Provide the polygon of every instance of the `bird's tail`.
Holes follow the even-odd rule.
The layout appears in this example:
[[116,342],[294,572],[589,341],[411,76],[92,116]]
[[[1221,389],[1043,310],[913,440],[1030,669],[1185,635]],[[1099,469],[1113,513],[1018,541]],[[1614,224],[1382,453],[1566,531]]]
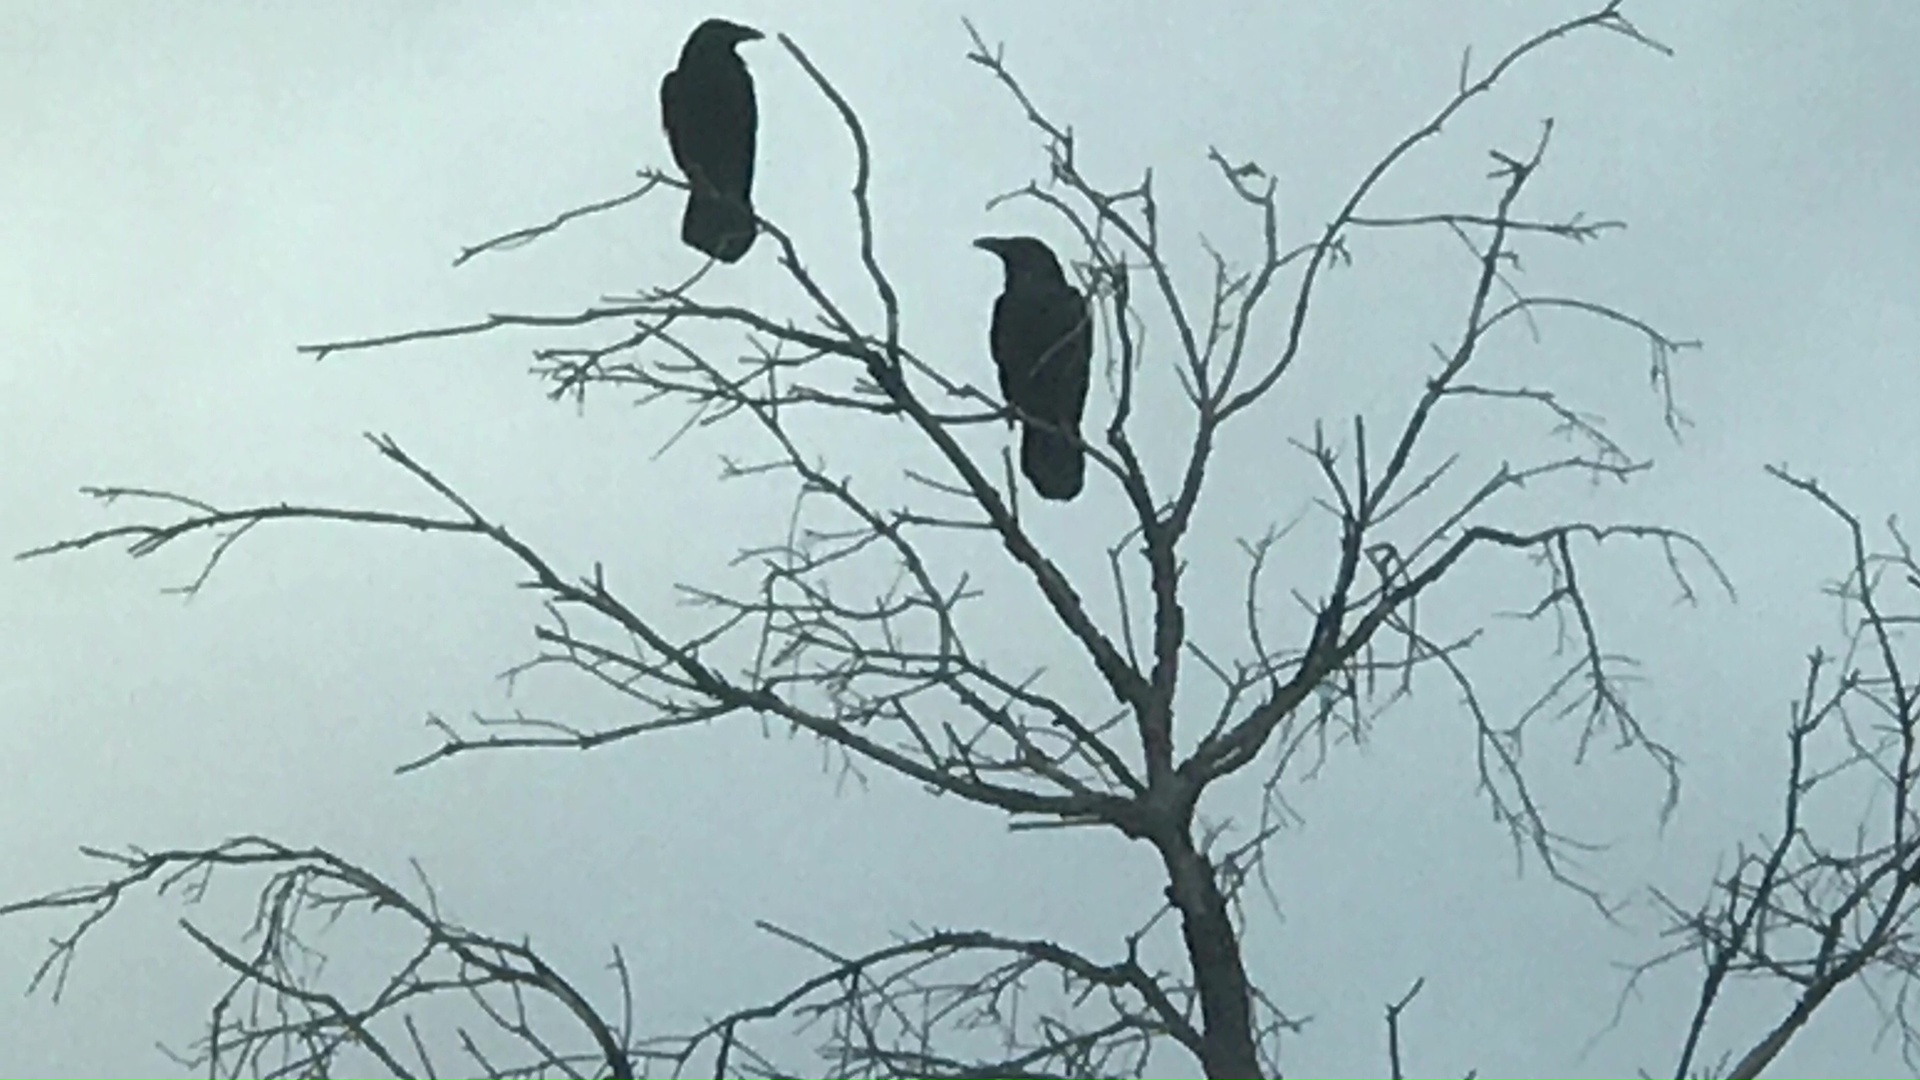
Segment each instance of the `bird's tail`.
[[1084,483],[1085,459],[1083,449],[1066,434],[1029,425],[1024,427],[1021,448],[1022,471],[1042,498],[1058,501],[1068,501],[1079,495]]
[[723,262],[732,263],[743,257],[757,236],[757,223],[750,207],[740,200],[721,193],[696,189],[690,194],[683,218],[681,236],[686,244]]

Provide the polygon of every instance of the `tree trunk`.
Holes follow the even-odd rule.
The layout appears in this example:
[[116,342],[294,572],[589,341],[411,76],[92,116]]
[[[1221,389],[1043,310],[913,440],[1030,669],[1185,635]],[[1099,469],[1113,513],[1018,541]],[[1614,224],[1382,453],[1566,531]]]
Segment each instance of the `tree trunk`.
[[1212,866],[1184,834],[1160,848],[1169,876],[1168,897],[1181,914],[1183,935],[1200,999],[1203,1035],[1202,1064],[1210,1080],[1259,1080],[1262,1076],[1253,1033],[1250,990],[1237,939]]

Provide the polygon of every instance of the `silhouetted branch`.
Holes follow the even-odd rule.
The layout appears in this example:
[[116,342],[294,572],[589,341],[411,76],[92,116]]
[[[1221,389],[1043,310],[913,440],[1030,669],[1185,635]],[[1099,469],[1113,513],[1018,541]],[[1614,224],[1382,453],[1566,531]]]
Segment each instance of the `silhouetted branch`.
[[[443,916],[422,874],[421,898],[322,848],[294,848],[261,837],[237,837],[208,848],[118,853],[87,849],[85,853],[110,868],[101,881],[0,906],[0,918],[70,911],[80,916],[72,931],[54,938],[50,952],[33,974],[32,988],[48,982],[58,998],[82,940],[137,890],[176,894],[186,905],[197,906],[231,875],[263,870],[269,876],[257,889],[252,924],[239,938],[252,946],[235,948],[195,923],[182,920],[183,930],[234,977],[213,1008],[209,1028],[181,1060],[212,1075],[336,1075],[376,1064],[393,1076],[435,1075],[416,1024],[459,1001],[476,1006],[495,1034],[485,1038],[495,1056],[516,1055],[518,1062],[490,1061],[475,1036],[465,1035],[478,1074],[493,1077],[554,1075],[631,1078],[635,1059],[623,1033],[631,1028],[632,995],[623,988],[621,1022],[604,1017],[581,991],[524,943],[513,943],[464,928]],[[384,916],[406,924],[419,940],[379,989],[355,1002],[325,988],[318,942],[346,916]],[[578,1029],[562,1044],[561,1016]],[[528,1009],[535,1003],[551,1008],[535,1019]],[[625,989],[624,962],[616,952]]]
[[510,250],[523,246],[558,230],[566,224],[637,201],[661,185],[682,189],[688,187],[684,182],[655,170],[647,170],[640,173],[643,183],[639,188],[610,198],[564,211],[543,224],[516,229],[471,246],[464,247],[451,265],[457,267],[484,253]]
[[[1920,911],[1920,835],[1914,809],[1916,685],[1906,674],[1910,659],[1896,627],[1914,617],[1916,595],[1895,596],[1895,586],[1911,586],[1920,564],[1892,521],[1893,549],[1875,552],[1859,519],[1816,481],[1771,465],[1768,472],[1839,520],[1848,538],[1848,571],[1830,591],[1848,615],[1847,635],[1837,655],[1819,647],[1810,654],[1790,715],[1779,830],[1759,851],[1737,850],[1731,870],[1718,874],[1700,905],[1688,908],[1657,889],[1651,895],[1669,919],[1676,945],[1632,969],[1621,1002],[1649,972],[1681,957],[1695,957],[1702,968],[1700,988],[1675,1065],[1675,1077],[1695,1076],[1714,1011],[1738,979],[1789,992],[1789,1005],[1768,1030],[1722,1061],[1729,1078],[1759,1077],[1840,988],[1858,981],[1880,1005],[1887,1028],[1898,1033],[1906,1063],[1920,1070],[1920,1028],[1909,1008],[1920,961],[1907,942],[1909,925]],[[1840,823],[1829,808],[1867,806]],[[1863,782],[1870,789],[1868,802],[1859,802]]]

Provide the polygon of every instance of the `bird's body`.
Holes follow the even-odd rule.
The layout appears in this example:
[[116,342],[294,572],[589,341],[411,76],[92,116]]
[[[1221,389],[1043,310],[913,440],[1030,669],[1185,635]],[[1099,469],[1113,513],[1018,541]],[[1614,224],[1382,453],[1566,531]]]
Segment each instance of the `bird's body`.
[[989,341],[1003,396],[1022,421],[1021,469],[1041,497],[1063,502],[1077,497],[1084,484],[1085,457],[1078,435],[1089,384],[1092,338],[1088,304],[1082,293],[1067,281],[1052,250],[1032,237],[987,237],[974,244],[1001,257],[1006,283],[994,306]]
[[687,245],[730,264],[744,256],[758,234],[751,198],[757,130],[757,107],[751,75],[734,49],[739,43],[763,37],[759,31],[720,19],[709,19],[695,29],[684,45],[677,67],[664,76],[660,89],[662,120],[674,158],[691,186],[680,235]]

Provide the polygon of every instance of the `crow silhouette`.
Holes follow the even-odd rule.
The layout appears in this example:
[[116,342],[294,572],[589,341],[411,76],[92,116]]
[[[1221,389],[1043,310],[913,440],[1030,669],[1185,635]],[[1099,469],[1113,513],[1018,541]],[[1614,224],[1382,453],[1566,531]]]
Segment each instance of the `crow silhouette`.
[[762,32],[715,17],[700,24],[686,40],[676,68],[665,75],[660,90],[663,123],[673,156],[691,186],[680,233],[685,244],[723,262],[734,263],[744,256],[758,234],[751,199],[757,129],[757,108],[751,75],[734,49],[740,43],[763,38]]
[[1083,489],[1085,461],[1078,434],[1088,389],[1092,339],[1087,300],[1066,279],[1054,252],[1041,240],[1023,237],[982,237],[973,244],[1000,257],[1005,273],[1005,288],[994,304],[988,340],[1004,398],[1022,420],[1021,469],[1041,497],[1058,501],[1072,500]]

